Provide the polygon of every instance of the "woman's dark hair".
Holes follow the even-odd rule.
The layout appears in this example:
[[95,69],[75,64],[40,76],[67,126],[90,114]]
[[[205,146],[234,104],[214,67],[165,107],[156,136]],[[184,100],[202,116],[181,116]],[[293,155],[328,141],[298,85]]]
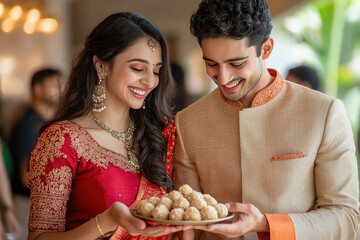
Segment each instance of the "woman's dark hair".
[[236,39],[248,38],[249,42],[249,46],[255,46],[259,57],[261,53],[261,47],[263,43],[269,36],[272,29],[271,18],[268,6],[266,0],[203,0],[200,4],[198,10],[191,16],[190,23],[190,30],[193,35],[198,38],[200,45],[202,38],[230,37]]
[[159,29],[148,20],[140,15],[134,13],[124,12],[111,15],[105,19],[97,26],[93,30],[86,40],[84,48],[74,62],[65,93],[61,98],[59,108],[54,118],[43,125],[39,132],[44,131],[46,127],[55,122],[66,120],[71,120],[88,114],[92,109],[93,102],[92,95],[93,90],[98,81],[97,74],[93,62],[93,56],[97,56],[101,60],[109,63],[111,70],[113,66],[115,56],[123,52],[138,41],[141,37],[152,37],[161,45],[162,64],[159,77],[159,85],[146,97],[146,109],[130,109],[130,117],[136,124],[135,139],[139,146],[139,163],[142,174],[153,184],[167,188],[173,186],[172,180],[166,171],[164,159],[167,152],[167,141],[161,132],[172,119],[170,101],[173,92],[174,84],[170,72],[168,57],[167,46],[164,38]]

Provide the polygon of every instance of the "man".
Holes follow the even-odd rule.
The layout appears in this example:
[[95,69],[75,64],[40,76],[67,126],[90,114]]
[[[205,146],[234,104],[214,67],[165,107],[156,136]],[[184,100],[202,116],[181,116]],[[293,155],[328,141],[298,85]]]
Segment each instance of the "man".
[[202,50],[207,72],[218,86],[214,91],[176,115],[177,134],[174,157],[174,181],[177,186],[187,183],[195,190],[210,194],[220,202],[228,203],[229,211],[236,213],[236,220],[232,223],[224,223],[207,226],[194,226],[202,231],[195,239],[220,239],[224,236],[239,239],[304,239],[355,239],[359,221],[358,186],[357,165],[352,132],[343,104],[338,100],[323,94],[284,80],[276,70],[266,68],[266,61],[270,56],[273,49],[274,41],[270,36],[272,26],[268,6],[265,0],[235,0],[231,1],[217,0],[202,0],[198,10],[191,18],[191,33],[197,37]]
[[[10,137],[10,148],[14,161],[14,165],[15,171],[12,183],[15,196],[15,204],[18,210],[21,209],[19,219],[22,226],[26,226],[29,212],[29,201],[30,191],[27,185],[27,169],[29,156],[37,141],[39,128],[42,124],[45,121],[51,117],[56,109],[60,93],[60,83],[62,76],[58,70],[54,69],[43,69],[36,72],[33,76],[31,82],[31,87],[32,99],[30,105],[25,110],[22,116],[17,120],[13,126]],[[24,227],[24,232],[19,239],[26,239],[27,229],[28,228]]]
[[308,87],[315,90],[320,90],[320,80],[319,76],[315,70],[314,69],[307,66],[302,65],[300,66],[294,67],[288,70],[288,72],[286,78],[289,81]]

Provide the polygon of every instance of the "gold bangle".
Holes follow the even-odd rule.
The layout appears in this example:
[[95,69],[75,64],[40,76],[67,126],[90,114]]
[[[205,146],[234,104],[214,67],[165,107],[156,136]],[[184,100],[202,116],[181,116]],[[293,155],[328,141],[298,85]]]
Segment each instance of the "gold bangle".
[[100,233],[102,238],[105,238],[105,236],[100,227],[100,226],[98,222],[98,218],[97,220],[98,216],[102,215],[100,214],[96,216],[95,219],[97,226],[98,229]]

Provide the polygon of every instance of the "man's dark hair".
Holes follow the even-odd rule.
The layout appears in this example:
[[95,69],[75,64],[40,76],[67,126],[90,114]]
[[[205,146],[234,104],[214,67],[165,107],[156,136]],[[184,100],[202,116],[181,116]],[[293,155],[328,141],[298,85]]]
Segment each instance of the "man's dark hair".
[[307,66],[302,65],[290,69],[288,70],[288,74],[297,77],[300,81],[309,83],[312,89],[320,91],[320,78],[316,70]]
[[203,38],[229,37],[237,39],[249,38],[249,46],[256,46],[257,54],[259,57],[261,53],[261,47],[263,43],[269,36],[272,29],[271,18],[267,2],[264,0],[203,0],[200,4],[198,9],[192,16],[190,22],[190,30],[193,35],[198,38],[199,44]]
[[34,73],[31,80],[31,88],[33,88],[35,84],[41,83],[47,78],[59,75],[61,75],[61,72],[59,70],[50,68],[45,68],[47,69],[42,69]]

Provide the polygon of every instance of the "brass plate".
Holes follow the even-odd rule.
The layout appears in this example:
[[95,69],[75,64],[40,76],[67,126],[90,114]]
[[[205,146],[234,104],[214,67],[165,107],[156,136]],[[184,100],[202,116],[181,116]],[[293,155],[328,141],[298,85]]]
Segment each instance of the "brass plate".
[[227,217],[210,220],[191,221],[187,221],[185,220],[181,221],[167,220],[156,219],[142,216],[137,213],[136,209],[132,209],[131,212],[134,216],[144,220],[148,220],[148,221],[166,224],[171,225],[208,225],[225,221],[230,220],[234,217],[234,214],[233,213],[229,213],[229,215]]

